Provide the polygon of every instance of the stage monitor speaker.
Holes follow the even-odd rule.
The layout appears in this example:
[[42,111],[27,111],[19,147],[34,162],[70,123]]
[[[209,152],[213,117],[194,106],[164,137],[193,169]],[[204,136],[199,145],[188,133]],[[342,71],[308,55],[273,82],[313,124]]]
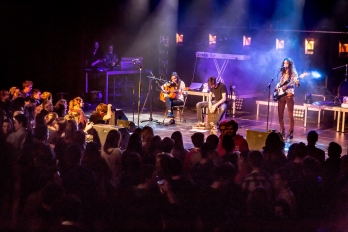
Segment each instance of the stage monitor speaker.
[[248,143],[249,149],[250,150],[257,150],[262,151],[264,146],[265,146],[265,142],[267,137],[270,132],[265,132],[250,130],[247,129],[246,132],[246,139]]
[[127,147],[130,135],[127,129],[123,127],[118,126],[114,126],[105,124],[95,124],[97,125],[93,125],[93,129],[95,129],[95,133],[93,135],[93,141],[99,143],[101,146],[101,148],[104,144],[108,133],[112,130],[117,130],[119,131],[121,135],[121,139],[120,148],[121,150],[125,150]]
[[113,115],[109,121],[109,125],[113,125],[116,126],[117,124],[117,120],[128,120],[128,118],[123,112],[121,109],[114,109],[113,111]]
[[133,131],[137,128],[136,127],[134,123],[134,122],[126,120],[118,119],[117,122],[117,126],[123,127],[127,128],[129,132],[135,132]]

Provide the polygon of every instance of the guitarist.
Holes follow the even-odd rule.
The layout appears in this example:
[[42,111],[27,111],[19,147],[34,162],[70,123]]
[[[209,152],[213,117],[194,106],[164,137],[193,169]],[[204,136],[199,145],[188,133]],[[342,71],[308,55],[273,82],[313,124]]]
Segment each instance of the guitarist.
[[[184,105],[184,98],[183,93],[185,90],[185,83],[181,80],[176,72],[171,73],[171,81],[166,83],[165,84],[161,86],[161,89],[164,94],[164,101],[166,105],[167,115],[167,117],[175,118],[172,110],[172,106]],[[174,119],[172,119],[169,124],[175,124],[175,123]]]
[[288,116],[290,121],[290,125],[289,130],[287,137],[291,140],[293,138],[294,128],[294,119],[293,115],[294,105],[294,86],[300,86],[296,69],[292,59],[290,58],[285,58],[282,63],[281,70],[281,75],[280,82],[276,86],[276,91],[281,92],[285,92],[278,101],[278,113],[280,128],[280,132],[283,137],[285,137],[284,117],[284,113],[285,105],[287,105],[288,112]]

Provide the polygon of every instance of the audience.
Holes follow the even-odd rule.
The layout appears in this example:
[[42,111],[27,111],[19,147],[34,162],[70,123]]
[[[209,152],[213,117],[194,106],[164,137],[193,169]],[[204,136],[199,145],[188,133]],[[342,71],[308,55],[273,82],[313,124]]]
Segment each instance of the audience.
[[310,131],[307,135],[307,152],[308,156],[309,156],[316,159],[317,160],[322,164],[324,163],[325,159],[325,152],[315,146],[318,140],[318,133],[315,131]]
[[200,161],[201,157],[201,146],[203,145],[204,141],[204,134],[200,132],[196,132],[191,136],[191,140],[194,147],[188,152],[184,160],[184,170],[188,173],[189,173],[192,166],[194,164]]
[[179,158],[182,162],[189,151],[184,148],[182,133],[180,131],[176,131],[172,133],[171,138],[172,140],[173,138],[174,143],[173,150],[172,148],[171,154],[175,157]]
[[121,168],[122,168],[121,164],[122,152],[120,149],[121,135],[119,131],[117,130],[110,130],[106,137],[105,142],[101,150],[101,156],[106,162],[112,174],[112,185],[116,187],[120,182]]
[[249,152],[248,157],[248,163],[252,170],[250,174],[249,174],[243,179],[242,186],[243,190],[244,190],[250,195],[254,189],[258,187],[262,187],[267,193],[270,196],[274,195],[273,194],[272,178],[266,171],[262,169],[262,167],[264,160],[263,154],[259,151],[255,150]]
[[284,167],[287,162],[286,155],[285,157],[284,151],[284,147],[285,143],[284,142],[281,133],[271,132],[267,137],[265,142],[265,146],[263,148],[263,154],[264,158],[263,169],[268,173],[272,175],[275,170],[279,168]]
[[[7,117],[7,112],[1,117],[0,156],[0,230],[12,229],[26,231],[205,231],[316,231],[334,222],[343,217],[347,203],[348,161],[347,154],[341,157],[342,147],[334,142],[329,143],[327,160],[323,151],[315,147],[318,137],[317,131],[310,131],[307,137],[308,145],[302,142],[291,145],[287,158],[283,152],[284,142],[278,133],[273,132],[269,134],[262,151],[250,151],[247,142],[241,135],[237,135],[238,123],[233,120],[220,123],[221,136],[209,135],[205,141],[205,133],[194,132],[191,137],[192,148],[187,151],[184,146],[183,136],[180,131],[173,131],[171,136],[162,138],[155,134],[152,127],[138,128],[130,137],[125,151],[120,150],[121,135],[118,130],[110,130],[103,145],[87,141],[86,131],[93,125],[85,118],[85,125],[82,129],[80,116],[83,104],[81,97],[72,101],[79,105],[80,110],[76,110],[75,106],[69,109],[70,113],[79,113],[78,121],[63,119],[66,101],[59,101],[60,113],[52,112],[52,95],[46,94],[42,100],[41,111],[36,117],[36,126],[30,129],[28,117],[25,113],[29,98],[15,97],[11,105],[15,116]],[[40,102],[40,91],[36,89],[32,91],[35,101]],[[5,101],[9,103],[8,94],[2,91]],[[108,105],[99,105],[104,108]]]
[[248,151],[249,149],[247,141],[241,135],[237,134],[238,128],[238,123],[234,120],[225,120],[221,122],[220,122],[219,126],[220,134],[221,132],[219,143],[217,150],[220,157],[225,154],[225,152],[222,147],[222,139],[224,135],[228,134],[232,136],[234,144],[234,151],[240,151],[238,152]]

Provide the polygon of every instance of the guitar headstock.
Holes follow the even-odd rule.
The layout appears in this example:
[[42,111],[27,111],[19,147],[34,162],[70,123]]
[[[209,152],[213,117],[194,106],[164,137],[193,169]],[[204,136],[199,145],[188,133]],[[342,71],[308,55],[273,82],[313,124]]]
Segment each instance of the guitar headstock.
[[299,76],[297,77],[299,78],[303,78],[309,75],[309,73],[310,72],[306,71],[304,72]]

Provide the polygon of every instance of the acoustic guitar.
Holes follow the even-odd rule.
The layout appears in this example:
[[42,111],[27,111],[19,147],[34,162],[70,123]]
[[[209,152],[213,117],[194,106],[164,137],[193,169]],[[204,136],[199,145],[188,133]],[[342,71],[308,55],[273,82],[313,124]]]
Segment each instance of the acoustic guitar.
[[165,98],[166,96],[170,98],[171,99],[175,99],[177,94],[179,91],[176,87],[177,85],[173,83],[168,84],[170,85],[165,85],[164,87],[164,91],[161,91],[160,93],[160,97],[159,99],[164,102],[165,102]]
[[[295,83],[295,80],[291,81],[286,81],[277,88],[279,89],[275,89],[273,93],[273,100],[276,101],[277,101],[282,97],[287,95],[287,92],[285,91],[287,87]],[[303,78],[308,75],[308,72],[306,72],[302,73],[299,77],[298,75],[298,78]],[[282,89],[285,87],[285,90]]]

